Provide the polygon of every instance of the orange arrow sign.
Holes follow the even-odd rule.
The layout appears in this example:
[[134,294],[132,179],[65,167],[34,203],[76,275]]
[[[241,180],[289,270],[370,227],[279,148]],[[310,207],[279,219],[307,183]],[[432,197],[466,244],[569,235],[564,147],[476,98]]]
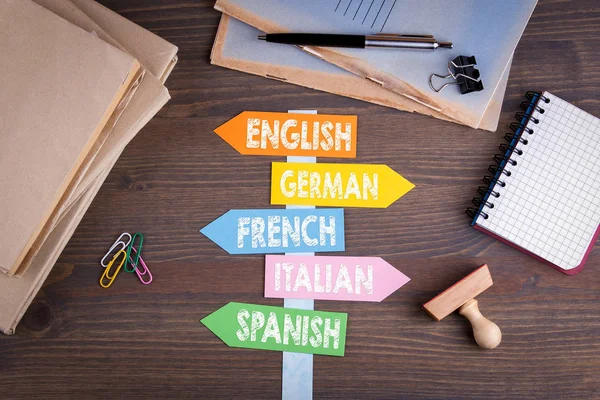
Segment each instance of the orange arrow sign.
[[300,156],[347,158],[356,158],[357,116],[341,115],[281,113],[246,111],[215,129],[216,133],[241,154],[248,155]]

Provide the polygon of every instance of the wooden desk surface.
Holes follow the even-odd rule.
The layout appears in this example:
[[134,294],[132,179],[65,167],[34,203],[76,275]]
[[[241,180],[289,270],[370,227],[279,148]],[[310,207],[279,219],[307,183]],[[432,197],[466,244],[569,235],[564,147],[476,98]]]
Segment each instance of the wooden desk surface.
[[[490,133],[212,66],[208,60],[219,17],[210,0],[102,0],[104,4],[180,46],[180,61],[168,83],[173,99],[129,145],[105,183],[14,336],[0,338],[0,392],[3,398],[280,398],[282,353],[228,348],[197,321],[230,301],[282,305],[280,300],[263,298],[263,256],[229,256],[197,231],[229,209],[269,207],[271,157],[241,157],[211,131],[243,110],[285,111],[294,108],[314,108],[323,113],[359,114],[358,163],[385,163],[417,184],[413,191],[385,210],[346,209],[346,256],[381,256],[412,278],[412,282],[379,304],[316,301],[316,309],[349,313],[346,357],[314,357],[314,398],[497,399],[600,399],[600,247],[594,250],[584,271],[570,278],[472,229],[464,213],[527,90],[547,90],[600,117],[600,11],[596,0],[563,1],[541,0],[516,51],[498,132]],[[488,263],[496,284],[479,297],[481,309],[503,329],[503,343],[494,351],[483,351],[474,344],[467,321],[455,314],[436,324],[421,308],[422,304],[482,263]],[[119,279],[110,290],[100,289],[98,260],[121,231],[145,233],[144,257],[156,277],[152,286],[143,286],[133,279]]]

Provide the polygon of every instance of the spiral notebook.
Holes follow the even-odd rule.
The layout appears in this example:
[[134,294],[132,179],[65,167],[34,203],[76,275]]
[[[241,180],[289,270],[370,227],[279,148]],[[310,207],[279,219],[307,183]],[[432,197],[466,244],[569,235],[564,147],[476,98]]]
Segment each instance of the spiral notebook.
[[472,200],[479,207],[468,209],[467,213],[473,217],[472,225],[477,229],[538,259],[567,274],[575,274],[581,270],[600,232],[600,123],[599,119],[548,92],[539,93],[527,92],[528,101],[520,104],[524,112],[516,114],[518,122],[511,125],[514,134],[506,134],[507,143],[500,146],[502,153],[495,156],[496,165],[490,165],[490,172],[494,175],[483,178],[488,186],[478,188],[481,196]]

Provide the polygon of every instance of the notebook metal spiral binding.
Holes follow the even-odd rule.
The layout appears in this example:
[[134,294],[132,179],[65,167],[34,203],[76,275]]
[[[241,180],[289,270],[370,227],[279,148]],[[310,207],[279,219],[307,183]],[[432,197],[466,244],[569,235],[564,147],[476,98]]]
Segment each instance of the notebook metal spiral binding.
[[528,91],[525,96],[528,100],[521,103],[520,108],[524,111],[515,113],[518,122],[510,123],[510,129],[514,132],[505,134],[504,138],[509,144],[503,143],[498,147],[502,153],[494,156],[495,164],[489,165],[488,170],[492,175],[487,175],[482,179],[488,186],[480,186],[477,191],[481,197],[473,197],[472,202],[477,208],[470,207],[466,211],[467,215],[472,218],[472,226],[476,223],[477,218],[481,215],[485,219],[489,219],[489,214],[483,209],[490,209],[494,208],[494,204],[493,199],[502,196],[499,192],[492,190],[497,183],[501,188],[506,186],[506,179],[512,175],[510,167],[518,165],[518,157],[523,155],[525,151],[522,146],[528,146],[529,140],[523,134],[533,135],[535,132],[535,128],[526,127],[530,120],[535,124],[539,124],[540,120],[532,115],[535,110],[544,115],[545,111],[541,102],[548,104],[550,99],[536,92]]

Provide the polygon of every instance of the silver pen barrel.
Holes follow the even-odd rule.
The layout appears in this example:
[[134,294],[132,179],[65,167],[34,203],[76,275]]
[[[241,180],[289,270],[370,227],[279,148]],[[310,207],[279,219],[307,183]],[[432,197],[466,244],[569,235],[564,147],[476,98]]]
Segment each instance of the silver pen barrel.
[[392,35],[372,35],[370,36],[365,36],[365,47],[367,48],[371,47],[382,48],[394,48],[415,49],[434,50],[438,48],[452,48],[452,42],[438,42],[432,37],[424,37]]

